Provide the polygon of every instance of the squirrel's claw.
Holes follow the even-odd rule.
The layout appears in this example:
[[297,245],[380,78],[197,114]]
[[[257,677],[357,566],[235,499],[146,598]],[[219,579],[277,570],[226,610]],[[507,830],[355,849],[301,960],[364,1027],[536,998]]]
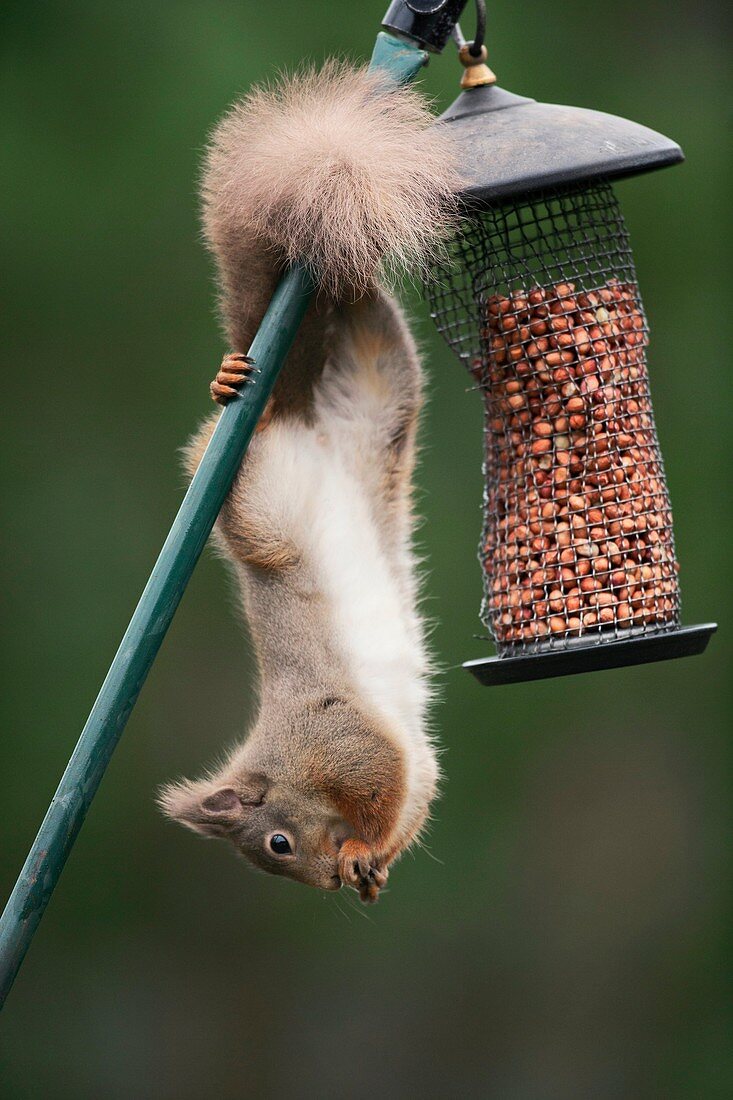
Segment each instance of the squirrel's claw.
[[388,873],[385,867],[380,866],[369,847],[362,841],[352,839],[344,842],[339,852],[338,861],[339,875],[343,884],[354,887],[358,892],[363,903],[373,903],[377,901],[381,890],[387,882]]
[[233,397],[237,395],[240,386],[248,380],[253,368],[254,361],[248,356],[236,353],[230,353],[223,358],[221,366],[214,380],[210,386],[210,392],[213,400],[219,404],[224,405]]

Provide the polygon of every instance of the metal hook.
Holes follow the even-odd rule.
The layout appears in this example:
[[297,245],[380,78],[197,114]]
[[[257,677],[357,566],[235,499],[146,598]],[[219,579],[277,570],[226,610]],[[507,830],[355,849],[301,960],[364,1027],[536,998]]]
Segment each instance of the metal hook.
[[486,30],[486,11],[485,0],[475,0],[476,14],[476,31],[473,40],[468,44],[461,30],[460,23],[456,22],[452,31],[452,36],[459,50],[468,46],[468,51],[473,58],[481,59]]
[[469,47],[469,52],[475,57],[480,57],[484,43],[486,28],[486,11],[485,0],[475,0],[476,12],[476,30],[473,41]]

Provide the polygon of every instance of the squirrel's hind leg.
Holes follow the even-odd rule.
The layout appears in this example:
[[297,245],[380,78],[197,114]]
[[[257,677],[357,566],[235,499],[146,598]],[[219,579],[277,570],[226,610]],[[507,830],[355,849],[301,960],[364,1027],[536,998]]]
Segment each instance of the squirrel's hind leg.
[[347,306],[342,306],[335,315],[334,338],[327,367],[319,388],[321,414],[333,411],[338,417],[357,422],[370,431],[374,440],[378,435],[384,445],[392,445],[404,432],[405,425],[415,422],[423,402],[423,374],[416,345],[399,304],[384,291],[378,290]]
[[[294,567],[300,558],[297,549],[284,530],[276,509],[268,509],[268,497],[262,486],[266,481],[268,433],[264,431],[273,416],[271,401],[265,410],[217,519],[215,533],[219,545],[231,559],[259,570],[275,572]],[[246,380],[249,373],[251,361],[243,356],[225,356],[221,368],[211,385],[212,397],[224,405]],[[193,478],[218,421],[216,415],[206,419],[184,449],[183,457],[185,470]]]
[[375,521],[383,534],[385,547],[396,562],[400,575],[411,572],[403,557],[413,526],[412,495],[418,421],[423,401],[423,376],[416,345],[398,304],[381,289],[351,305],[341,306],[335,315],[334,340],[326,367],[316,390],[316,414],[325,434],[331,439],[342,463],[364,487],[372,504]]

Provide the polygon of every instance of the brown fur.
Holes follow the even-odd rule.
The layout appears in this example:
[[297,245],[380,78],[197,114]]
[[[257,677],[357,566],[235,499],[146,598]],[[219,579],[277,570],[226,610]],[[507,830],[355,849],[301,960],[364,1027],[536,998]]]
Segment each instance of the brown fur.
[[386,849],[388,839],[395,829],[405,792],[404,763],[389,737],[370,730],[354,747],[355,755],[349,766],[345,768],[343,758],[334,758],[330,752],[327,760],[318,761],[312,757],[306,761],[306,770],[344,819],[354,824],[357,833],[379,857]]
[[331,61],[320,70],[308,69],[253,91],[230,110],[217,127],[210,142],[203,179],[204,231],[219,270],[221,308],[228,340],[234,351],[247,352],[275,286],[278,273],[294,260],[308,263],[321,290],[306,316],[275,391],[275,405],[282,411],[305,412],[324,362],[333,301],[352,301],[377,284],[382,271],[423,267],[450,230],[455,216],[456,154],[447,129],[436,125],[424,99],[414,89],[388,87],[378,75]]
[[[409,717],[400,720],[365,691],[334,622],[334,608],[308,530],[331,522],[317,485],[299,483],[297,463],[288,465],[296,439],[320,462],[320,433],[360,501],[369,503],[369,519],[389,573],[387,607],[395,583],[403,606],[411,673],[421,700],[424,657],[419,620],[414,609],[417,585],[410,549],[416,430],[422,399],[422,373],[414,344],[397,304],[379,288],[380,273],[401,263],[418,264],[438,245],[451,223],[456,176],[452,148],[415,91],[387,89],[375,76],[330,62],[321,73],[309,72],[273,90],[256,90],[226,116],[213,136],[204,177],[204,226],[218,265],[227,335],[235,352],[246,353],[281,269],[290,261],[304,260],[320,286],[273,395],[265,429],[255,434],[216,524],[216,538],[239,580],[261,676],[259,714],[247,738],[211,777],[171,784],[160,793],[164,812],[202,835],[227,838],[259,868],[326,889],[352,884],[366,902],[376,900],[391,861],[420,833],[434,795],[437,770],[431,745],[422,727],[422,702],[409,703]],[[210,419],[186,449],[186,469],[194,473],[217,419]],[[288,838],[294,853],[278,857],[268,844],[276,832]],[[214,394],[234,384],[232,358],[227,358]],[[312,492],[317,512],[303,521],[301,497]]]

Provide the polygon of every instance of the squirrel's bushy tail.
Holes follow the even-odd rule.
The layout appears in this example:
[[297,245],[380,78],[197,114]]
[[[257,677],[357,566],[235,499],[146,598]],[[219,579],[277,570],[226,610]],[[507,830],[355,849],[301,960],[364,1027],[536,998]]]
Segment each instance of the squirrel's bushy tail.
[[203,183],[204,225],[207,241],[217,260],[222,286],[223,308],[230,335],[250,328],[245,319],[263,292],[268,296],[277,274],[286,264],[299,260],[309,267],[319,288],[335,299],[358,297],[384,269],[421,266],[451,225],[457,187],[456,152],[444,128],[436,124],[423,98],[415,89],[387,87],[380,75],[330,61],[323,68],[281,78],[276,85],[254,90],[225,116],[215,131],[208,152]]

